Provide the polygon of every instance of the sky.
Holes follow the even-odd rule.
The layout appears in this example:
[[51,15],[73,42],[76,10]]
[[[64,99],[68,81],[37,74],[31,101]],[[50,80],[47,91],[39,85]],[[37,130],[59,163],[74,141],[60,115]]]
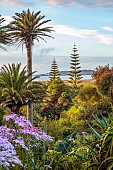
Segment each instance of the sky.
[[[103,66],[109,64],[113,67],[113,0],[0,0],[0,13],[6,20],[5,24],[9,23],[12,19],[12,16],[15,16],[15,13],[20,13],[24,10],[30,9],[31,13],[32,11],[36,12],[41,11],[41,15],[45,15],[45,20],[50,19],[49,25],[51,26],[52,26],[54,31],[50,35],[54,37],[54,39],[50,38],[46,38],[47,43],[41,40],[40,39],[39,43],[35,41],[33,48],[33,71],[37,71],[39,73],[46,73],[50,71],[52,62],[54,58],[55,58],[58,65],[58,69],[61,71],[70,69],[70,56],[73,52],[72,51],[75,43],[78,51],[81,69],[94,69],[99,66]],[[0,49],[0,67],[4,65],[15,63],[22,63],[22,67],[26,66],[27,60],[26,54],[26,50],[24,47],[23,53],[21,47],[17,49],[14,45],[7,48],[9,52],[3,51],[5,50]],[[45,27],[48,26],[45,23]]]

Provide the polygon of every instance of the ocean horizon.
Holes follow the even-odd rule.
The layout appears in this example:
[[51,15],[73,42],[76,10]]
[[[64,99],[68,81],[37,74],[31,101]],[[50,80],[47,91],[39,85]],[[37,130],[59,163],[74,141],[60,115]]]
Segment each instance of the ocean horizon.
[[[49,76],[47,75],[45,76],[41,76],[38,78],[36,79],[39,81],[45,81],[49,80]],[[92,79],[92,75],[82,75],[82,79]],[[63,76],[60,76],[61,80],[69,80],[69,76],[67,75]]]

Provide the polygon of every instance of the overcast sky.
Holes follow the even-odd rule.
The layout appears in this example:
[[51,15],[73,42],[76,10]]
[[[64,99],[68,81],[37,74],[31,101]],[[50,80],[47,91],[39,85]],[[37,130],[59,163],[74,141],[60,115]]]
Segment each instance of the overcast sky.
[[[47,43],[40,41],[38,44],[36,41],[33,47],[33,70],[35,70],[39,73],[44,73],[50,71],[51,64],[55,56],[55,58],[58,64],[59,70],[69,70],[70,66],[70,55],[72,51],[74,43],[75,43],[78,50],[79,58],[81,65],[82,69],[94,69],[100,65],[104,65],[109,64],[113,65],[113,0],[0,0],[0,14],[6,19],[6,23],[8,23],[12,20],[12,16],[16,13],[21,12],[28,9],[28,8],[32,11],[41,11],[41,15],[45,15],[45,19],[49,19],[51,20],[50,24],[56,32],[50,34],[56,39],[46,38]],[[26,65],[26,50],[22,53],[21,46],[18,50],[13,46],[8,47],[9,53],[6,52],[0,49],[0,67],[4,64],[13,63],[22,63],[22,67]]]

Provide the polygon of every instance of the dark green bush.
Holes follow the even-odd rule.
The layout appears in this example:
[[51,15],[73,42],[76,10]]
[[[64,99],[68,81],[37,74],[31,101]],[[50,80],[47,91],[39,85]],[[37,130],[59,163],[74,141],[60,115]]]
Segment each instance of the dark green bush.
[[[45,160],[45,164],[51,166],[52,168],[52,170],[79,170],[81,169],[81,165],[80,161],[77,157],[72,155],[73,156],[67,155],[62,155],[62,153],[52,150],[48,150],[47,154],[45,155],[43,159]],[[46,168],[46,170],[50,169],[48,168]]]

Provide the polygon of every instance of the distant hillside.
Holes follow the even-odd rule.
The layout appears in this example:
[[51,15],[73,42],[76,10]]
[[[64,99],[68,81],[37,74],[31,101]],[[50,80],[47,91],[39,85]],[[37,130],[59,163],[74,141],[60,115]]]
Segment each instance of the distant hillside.
[[[94,71],[95,70],[81,70],[81,74],[84,75],[92,75]],[[59,71],[60,75],[63,76],[67,76],[69,72],[70,71]],[[40,76],[48,76],[49,74],[50,73],[47,73],[43,74],[38,75]]]

